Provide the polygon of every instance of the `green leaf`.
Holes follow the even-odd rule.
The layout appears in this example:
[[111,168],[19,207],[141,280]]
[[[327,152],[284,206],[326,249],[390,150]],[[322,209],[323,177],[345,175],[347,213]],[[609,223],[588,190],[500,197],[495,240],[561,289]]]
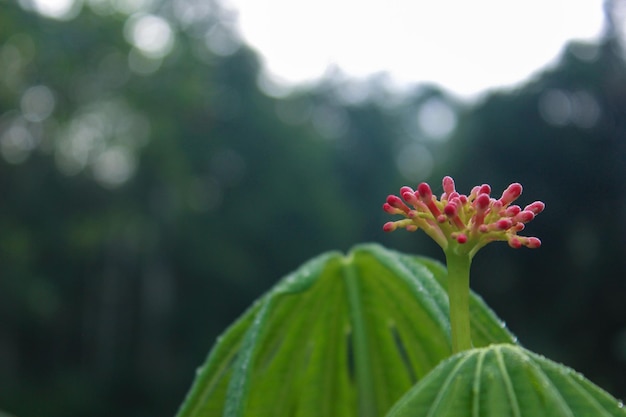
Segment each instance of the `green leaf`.
[[570,368],[552,361],[516,345],[498,344],[462,352],[443,362],[404,396],[389,413],[387,417],[610,417],[626,416],[623,404]]
[[[383,416],[405,392],[451,354],[447,296],[445,289],[445,269],[435,261],[394,252],[377,245],[362,245],[355,248],[346,256],[333,252],[324,254],[308,262],[278,283],[220,337],[199,372],[188,396],[178,413],[178,417],[222,416],[235,417]],[[515,339],[478,297],[473,296],[471,302],[474,344],[479,347],[495,342],[514,343]]]

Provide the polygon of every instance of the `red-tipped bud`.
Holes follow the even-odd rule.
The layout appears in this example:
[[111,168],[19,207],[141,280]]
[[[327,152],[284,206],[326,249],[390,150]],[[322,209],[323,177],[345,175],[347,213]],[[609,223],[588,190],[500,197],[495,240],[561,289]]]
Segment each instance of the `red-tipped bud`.
[[447,195],[447,200],[450,201],[457,199],[455,200],[460,200],[460,195],[458,192],[454,191],[453,192]]
[[520,213],[522,211],[520,207],[521,206],[514,205],[510,205],[512,206],[507,207],[504,213],[505,216],[509,217],[513,217]]
[[483,212],[488,208],[490,203],[490,199],[489,195],[485,193],[480,193],[482,194],[479,194],[475,201],[475,206],[478,211]]
[[432,191],[430,187],[427,183],[420,183],[417,191],[420,198],[427,207],[433,216],[439,220],[438,218],[441,214],[439,209],[433,200],[433,196]]
[[460,244],[465,244],[468,240],[468,239],[467,235],[463,234],[464,233],[459,233],[456,237],[457,242]]
[[520,240],[517,236],[512,236],[508,241],[509,246],[516,249],[521,248],[522,244],[522,243]]
[[387,198],[387,203],[391,206],[395,208],[399,209],[406,213],[408,213],[410,209],[409,208],[409,207],[404,204],[400,198],[394,195],[389,195]]
[[432,200],[432,191],[430,187],[427,183],[420,183],[417,190],[418,194],[424,203],[430,203]]
[[476,214],[473,216],[473,220],[475,227],[480,227],[484,222],[487,211],[491,202],[490,197],[485,193],[480,193],[474,201],[474,206],[476,210]]
[[451,193],[455,192],[455,184],[453,179],[449,176],[445,176],[443,179],[442,183],[444,191],[448,197],[449,199],[451,194]]
[[439,214],[436,219],[438,223],[442,223],[446,222],[447,218],[447,216],[443,214]]
[[543,211],[545,207],[544,203],[540,201],[536,201],[524,207],[524,211],[530,211],[537,215]]
[[487,224],[481,224],[478,228],[479,232],[484,233],[495,231],[505,231],[513,227],[514,225],[513,221],[508,218],[504,219],[500,219],[493,223]]
[[518,183],[514,183],[509,185],[502,195],[499,201],[501,201],[504,206],[506,206],[517,199],[522,193],[522,185]]
[[531,248],[531,249],[538,248],[541,246],[541,240],[535,237],[529,237],[528,239],[527,237],[526,247]]
[[383,230],[386,232],[391,232],[396,230],[397,226],[395,222],[388,222],[383,225]]
[[444,212],[448,217],[452,217],[457,215],[458,210],[457,205],[453,202],[449,203],[444,207]]
[[414,232],[418,230],[418,226],[417,226],[413,224],[410,224],[406,226],[406,230],[410,232]]
[[420,204],[420,203],[417,197],[414,192],[404,191],[406,192],[402,193],[402,198],[403,198],[405,202],[415,207],[415,206]]
[[[454,197],[444,208],[444,213],[458,229],[464,229],[465,225],[463,221],[459,216],[459,210],[461,206],[461,201],[459,197]],[[452,193],[456,195],[456,192]]]
[[513,222],[511,219],[505,218],[507,219],[501,219],[499,220],[495,223],[498,229],[501,230],[507,230],[512,227],[514,223]]
[[523,223],[527,223],[533,220],[535,216],[533,212],[531,211],[522,211],[514,217],[514,221]]
[[382,205],[384,211],[390,214],[399,214],[398,211],[398,209],[393,208],[390,204],[386,203],[384,203],[383,206]]
[[400,188],[400,195],[402,195],[407,192],[414,193],[414,191],[411,187],[405,186],[404,186]]
[[479,189],[478,194],[485,194],[490,195],[491,191],[491,187],[487,184],[482,184]]

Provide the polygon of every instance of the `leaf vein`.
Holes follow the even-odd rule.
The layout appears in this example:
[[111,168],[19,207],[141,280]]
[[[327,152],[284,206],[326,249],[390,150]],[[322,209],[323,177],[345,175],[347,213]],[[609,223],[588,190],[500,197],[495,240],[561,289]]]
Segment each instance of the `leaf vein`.
[[517,396],[513,387],[510,376],[503,358],[502,353],[500,348],[496,348],[495,353],[497,358],[498,366],[502,374],[506,389],[507,393],[513,413],[514,417],[521,417],[521,412]]
[[486,354],[487,350],[482,350],[478,358],[477,365],[474,376],[472,387],[472,417],[480,417],[480,389],[481,377],[483,365],[484,358]]
[[565,401],[557,387],[544,371],[536,360],[524,352],[520,350],[516,353],[527,359],[535,371],[537,375],[542,381],[545,389],[549,391],[551,395],[550,396],[556,400],[562,414],[568,417],[575,417],[573,412],[569,404]]
[[459,372],[460,368],[467,362],[471,355],[466,355],[452,370],[439,390],[437,396],[431,405],[428,411],[427,417],[432,417],[436,415],[435,413],[439,406],[445,394],[453,380]]

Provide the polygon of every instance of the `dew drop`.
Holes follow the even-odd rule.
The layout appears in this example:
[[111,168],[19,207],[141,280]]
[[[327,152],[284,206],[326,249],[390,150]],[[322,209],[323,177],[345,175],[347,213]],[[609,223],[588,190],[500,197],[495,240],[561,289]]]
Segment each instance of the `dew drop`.
[[622,408],[624,407],[624,403],[620,400],[617,405],[618,405],[618,408]]

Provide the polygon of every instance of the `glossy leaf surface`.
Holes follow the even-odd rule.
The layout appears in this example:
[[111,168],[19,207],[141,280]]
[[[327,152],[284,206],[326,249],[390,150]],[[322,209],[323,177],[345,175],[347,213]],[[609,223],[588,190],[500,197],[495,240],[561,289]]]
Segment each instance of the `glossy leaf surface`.
[[393,408],[387,417],[579,417],[611,417],[626,416],[623,404],[570,368],[552,361],[518,346],[508,344],[491,346],[462,352],[443,362],[404,396]]
[[[363,245],[355,248],[346,256],[336,252],[324,254],[310,261],[282,280],[253,306],[218,339],[205,364],[199,371],[191,390],[179,412],[178,417],[223,416],[234,417],[383,416],[405,392],[451,353],[447,295],[445,289],[446,270],[436,261],[401,254],[376,245]],[[471,304],[474,344],[479,347],[495,342],[514,343],[515,339],[478,297],[472,296]]]

